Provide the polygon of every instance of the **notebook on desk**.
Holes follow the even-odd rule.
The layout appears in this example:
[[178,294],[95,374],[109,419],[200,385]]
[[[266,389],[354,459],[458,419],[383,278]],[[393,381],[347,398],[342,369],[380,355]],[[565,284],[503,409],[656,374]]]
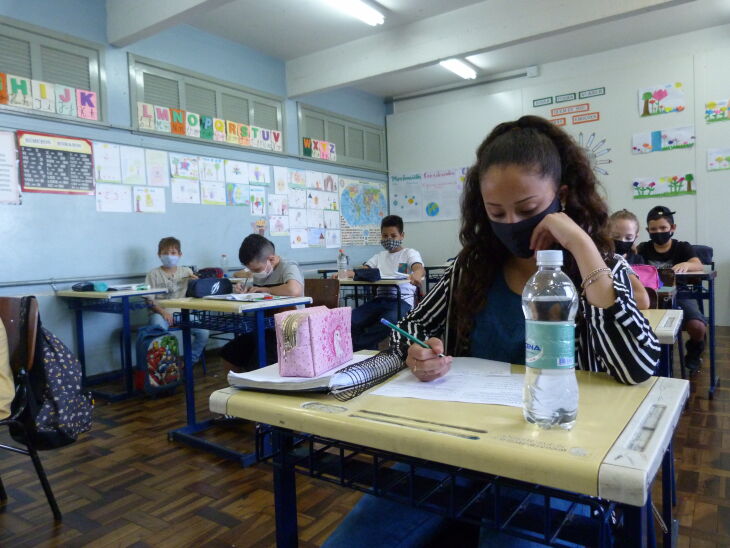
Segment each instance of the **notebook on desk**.
[[276,300],[285,299],[289,297],[271,295],[268,293],[230,293],[232,294],[212,295],[203,297],[204,299],[221,300],[226,300],[242,302],[256,302],[268,300]]

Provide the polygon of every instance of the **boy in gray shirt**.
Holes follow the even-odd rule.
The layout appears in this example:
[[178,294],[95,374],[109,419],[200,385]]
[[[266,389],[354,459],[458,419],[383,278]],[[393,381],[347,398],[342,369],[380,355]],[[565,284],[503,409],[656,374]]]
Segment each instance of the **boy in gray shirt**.
[[[249,292],[267,293],[280,296],[301,297],[304,292],[304,280],[301,272],[296,263],[288,261],[275,254],[275,245],[264,237],[257,234],[251,234],[244,239],[239,250],[239,260],[249,271],[240,271],[235,274],[236,277],[251,277],[253,284],[235,284],[234,293]],[[249,371],[258,367],[256,333],[238,335],[221,349],[221,356],[230,369],[236,372]],[[275,363],[277,359],[275,334],[273,330],[267,330],[266,336],[267,364]]]

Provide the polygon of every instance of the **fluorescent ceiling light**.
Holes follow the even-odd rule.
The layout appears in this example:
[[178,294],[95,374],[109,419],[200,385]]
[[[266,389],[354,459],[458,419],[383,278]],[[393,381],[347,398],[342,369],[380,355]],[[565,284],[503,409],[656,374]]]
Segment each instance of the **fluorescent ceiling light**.
[[442,61],[439,64],[443,67],[464,79],[475,79],[477,75],[476,71],[470,66],[464,62],[455,58]]
[[370,5],[361,0],[325,0],[329,5],[349,15],[358,19],[371,26],[382,25],[385,18],[382,13]]

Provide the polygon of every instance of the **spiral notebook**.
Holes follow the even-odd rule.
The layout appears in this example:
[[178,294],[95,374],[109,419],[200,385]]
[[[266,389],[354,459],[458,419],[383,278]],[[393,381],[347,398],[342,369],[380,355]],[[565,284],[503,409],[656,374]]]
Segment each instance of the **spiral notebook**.
[[300,377],[283,377],[279,376],[278,363],[246,373],[239,373],[229,372],[228,381],[231,386],[242,389],[269,391],[305,391],[330,393],[337,398],[343,401],[353,398],[368,389],[387,379],[404,367],[403,363],[397,355],[390,353],[381,353],[374,355],[354,354],[353,359],[339,367],[317,377],[308,378]]

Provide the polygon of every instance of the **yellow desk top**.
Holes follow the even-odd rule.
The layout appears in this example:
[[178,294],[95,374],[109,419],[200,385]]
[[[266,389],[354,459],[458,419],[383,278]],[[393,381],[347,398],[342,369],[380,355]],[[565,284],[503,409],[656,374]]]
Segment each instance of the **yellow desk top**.
[[[573,431],[541,430],[524,421],[521,408],[503,406],[372,396],[371,391],[342,404],[329,395],[299,395],[245,391],[230,387],[213,393],[209,399],[212,411],[428,460],[585,494],[637,505],[642,505],[680,414],[688,392],[688,381],[654,377],[637,386],[622,385],[604,374],[578,371],[580,399],[578,419]],[[631,448],[631,442],[642,429],[646,415],[658,400],[664,407],[647,446],[640,451]],[[303,407],[308,402],[320,402],[326,406]],[[522,367],[513,365],[513,372],[521,372]]]
[[682,322],[683,312],[681,309],[652,309],[650,310],[641,310],[642,314],[648,319],[651,327],[657,336],[660,344],[674,344]]
[[231,301],[225,300],[194,298],[189,298],[159,300],[158,304],[165,308],[213,311],[227,313],[240,313],[262,309],[285,306],[291,306],[305,304],[310,304],[313,300],[309,297],[292,297],[283,299],[265,300],[253,302]]
[[350,278],[342,280],[339,280],[341,286],[345,286],[362,285],[366,286],[375,285],[385,285],[387,286],[402,285],[410,283],[410,281],[408,278],[402,279],[382,279],[378,281],[374,282],[362,281],[356,281]]
[[107,292],[84,291],[62,290],[55,293],[57,297],[73,298],[96,299],[108,299],[132,296],[142,296],[147,295],[167,293],[167,289],[149,289],[147,290],[105,291]]

